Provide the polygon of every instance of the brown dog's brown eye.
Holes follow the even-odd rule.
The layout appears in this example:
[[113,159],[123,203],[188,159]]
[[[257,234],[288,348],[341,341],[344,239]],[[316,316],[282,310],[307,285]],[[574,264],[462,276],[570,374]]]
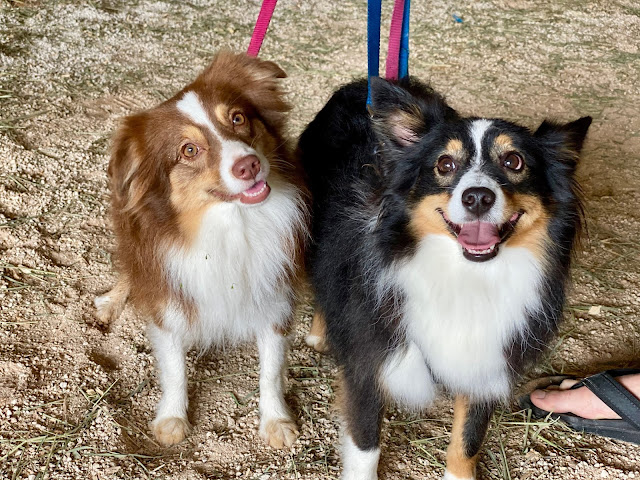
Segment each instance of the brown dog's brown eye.
[[444,175],[449,174],[454,172],[458,170],[458,165],[452,157],[448,156],[443,156],[438,160],[437,167],[439,173]]
[[524,161],[522,157],[518,154],[513,152],[510,152],[505,155],[502,160],[502,165],[507,168],[515,172],[520,172],[524,167]]
[[199,150],[198,146],[192,143],[187,143],[182,147],[181,152],[182,156],[188,159],[192,159],[194,157],[198,154]]
[[232,114],[232,122],[234,127],[240,126],[244,124],[245,124],[246,120],[245,116],[241,113],[240,112],[236,112]]

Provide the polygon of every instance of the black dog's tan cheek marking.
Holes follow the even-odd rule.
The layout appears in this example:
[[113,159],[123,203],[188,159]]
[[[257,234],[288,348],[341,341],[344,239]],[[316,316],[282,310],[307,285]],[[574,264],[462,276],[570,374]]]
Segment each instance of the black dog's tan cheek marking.
[[450,442],[447,450],[446,465],[447,471],[458,478],[463,479],[475,478],[475,472],[478,454],[477,453],[470,457],[467,456],[464,434],[465,426],[469,416],[469,400],[462,395],[458,395],[455,400],[454,411],[454,418]]
[[444,192],[443,194],[429,195],[423,198],[412,211],[410,217],[410,227],[416,238],[421,239],[430,234],[438,234],[451,235],[441,215],[436,209],[440,209],[446,212],[450,196]]
[[510,247],[521,247],[526,248],[531,251],[536,258],[542,261],[546,260],[545,255],[546,247],[550,240],[548,234],[549,215],[544,206],[538,197],[532,195],[520,194],[515,194],[507,197],[507,202],[506,213],[510,215],[514,212],[523,211],[525,212],[519,220],[514,232],[504,245]]

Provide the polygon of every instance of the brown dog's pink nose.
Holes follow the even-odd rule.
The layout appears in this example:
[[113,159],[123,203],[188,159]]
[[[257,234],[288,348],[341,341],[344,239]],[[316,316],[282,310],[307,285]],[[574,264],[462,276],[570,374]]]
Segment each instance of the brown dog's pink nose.
[[236,161],[232,168],[232,173],[235,177],[239,179],[246,180],[255,179],[257,175],[260,171],[261,166],[260,161],[258,157],[254,155],[249,155]]

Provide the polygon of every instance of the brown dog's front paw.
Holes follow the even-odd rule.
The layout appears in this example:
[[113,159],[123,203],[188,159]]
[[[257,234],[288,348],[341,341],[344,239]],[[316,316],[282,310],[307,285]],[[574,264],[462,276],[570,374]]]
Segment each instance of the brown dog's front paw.
[[110,324],[118,318],[122,312],[124,308],[130,292],[130,284],[127,276],[121,275],[117,283],[111,290],[100,296],[97,296],[94,300],[94,305],[96,309],[95,316],[100,324],[106,326]]
[[106,326],[109,325],[118,318],[124,308],[124,302],[113,301],[108,292],[106,295],[99,296],[94,299],[94,304],[96,309],[95,316],[99,324]]
[[152,424],[152,428],[154,436],[157,442],[164,446],[172,446],[184,440],[189,430],[189,423],[185,418],[177,417],[168,417],[170,418],[156,419]]
[[281,419],[268,420],[261,425],[260,432],[260,436],[266,443],[272,447],[277,448],[291,447],[296,440],[299,434],[297,426],[292,420],[285,418],[279,418]]

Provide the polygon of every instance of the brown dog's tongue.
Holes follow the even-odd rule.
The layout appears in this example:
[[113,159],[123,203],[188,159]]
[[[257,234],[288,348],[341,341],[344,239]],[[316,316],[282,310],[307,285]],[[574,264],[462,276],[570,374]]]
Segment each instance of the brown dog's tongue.
[[457,238],[458,242],[466,249],[479,250],[485,250],[500,242],[500,238],[497,226],[491,223],[478,221],[473,223],[463,224]]

